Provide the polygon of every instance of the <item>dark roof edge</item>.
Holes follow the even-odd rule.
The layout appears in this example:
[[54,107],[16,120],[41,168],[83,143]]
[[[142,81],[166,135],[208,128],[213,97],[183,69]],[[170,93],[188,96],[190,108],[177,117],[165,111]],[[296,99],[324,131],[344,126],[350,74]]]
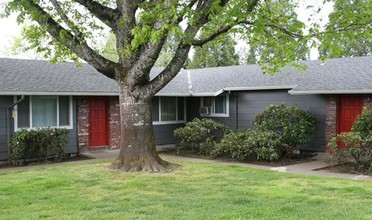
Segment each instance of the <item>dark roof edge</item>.
[[10,91],[0,91],[0,95],[50,95],[69,96],[118,96],[118,93],[106,92],[28,92]]
[[299,91],[295,91],[291,90],[290,89],[289,94],[294,95],[302,95],[319,94],[372,94],[372,89],[363,89],[359,90],[317,90]]

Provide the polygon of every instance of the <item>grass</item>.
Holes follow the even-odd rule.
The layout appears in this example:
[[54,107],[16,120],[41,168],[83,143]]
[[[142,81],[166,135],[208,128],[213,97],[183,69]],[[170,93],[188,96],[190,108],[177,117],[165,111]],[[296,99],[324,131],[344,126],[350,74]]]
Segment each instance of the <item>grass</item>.
[[0,171],[0,219],[313,219],[372,219],[372,185],[371,181],[336,179],[298,175],[251,169],[237,166],[183,162],[179,162],[183,167],[172,174],[130,174],[106,169],[107,162],[98,163],[76,163],[45,167],[23,168],[15,170]]

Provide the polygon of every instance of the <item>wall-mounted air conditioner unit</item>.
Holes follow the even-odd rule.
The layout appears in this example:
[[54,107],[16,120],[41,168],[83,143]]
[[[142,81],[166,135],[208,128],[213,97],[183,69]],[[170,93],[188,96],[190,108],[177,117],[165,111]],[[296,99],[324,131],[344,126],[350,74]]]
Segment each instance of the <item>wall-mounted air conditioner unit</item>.
[[209,107],[203,106],[202,108],[201,106],[199,110],[200,114],[201,115],[210,115],[211,113],[211,108]]

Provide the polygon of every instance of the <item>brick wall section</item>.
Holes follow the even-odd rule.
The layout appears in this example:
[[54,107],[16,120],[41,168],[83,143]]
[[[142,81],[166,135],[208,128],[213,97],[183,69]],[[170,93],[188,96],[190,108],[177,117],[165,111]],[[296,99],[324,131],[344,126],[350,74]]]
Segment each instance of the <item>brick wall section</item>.
[[88,101],[86,97],[78,97],[77,102],[77,106],[78,134],[78,144],[80,152],[83,152],[87,150],[89,145],[89,112]]
[[109,147],[110,149],[114,149],[119,148],[120,144],[120,108],[119,101],[118,97],[110,97],[109,100],[109,110],[108,108],[109,117],[108,121],[109,125]]
[[372,98],[369,96],[365,96],[364,99],[364,106],[368,109],[372,109]]
[[337,132],[337,96],[329,96],[327,97],[326,118],[325,136],[326,142],[324,143],[328,144],[328,143],[331,138],[336,136]]

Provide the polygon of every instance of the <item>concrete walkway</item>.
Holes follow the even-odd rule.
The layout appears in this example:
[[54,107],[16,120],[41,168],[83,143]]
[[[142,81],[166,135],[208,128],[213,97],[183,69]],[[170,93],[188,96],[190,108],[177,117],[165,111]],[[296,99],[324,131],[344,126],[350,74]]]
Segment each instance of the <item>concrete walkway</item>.
[[[160,153],[165,149],[172,146],[159,146],[157,148],[161,157],[166,160],[179,161],[199,162],[204,163],[210,163],[228,165],[234,165],[258,169],[271,170],[279,172],[284,172],[309,175],[342,178],[358,180],[360,179],[372,181],[372,176],[337,173],[330,172],[326,170],[319,170],[319,169],[337,164],[333,161],[329,162],[329,157],[327,153],[320,153],[316,156],[314,161],[302,163],[280,167],[272,167],[268,166],[245,163],[231,162],[225,162],[217,160],[210,160],[169,155]],[[101,160],[114,159],[118,154],[120,150],[101,150],[97,151],[85,152],[83,154],[101,161]]]

